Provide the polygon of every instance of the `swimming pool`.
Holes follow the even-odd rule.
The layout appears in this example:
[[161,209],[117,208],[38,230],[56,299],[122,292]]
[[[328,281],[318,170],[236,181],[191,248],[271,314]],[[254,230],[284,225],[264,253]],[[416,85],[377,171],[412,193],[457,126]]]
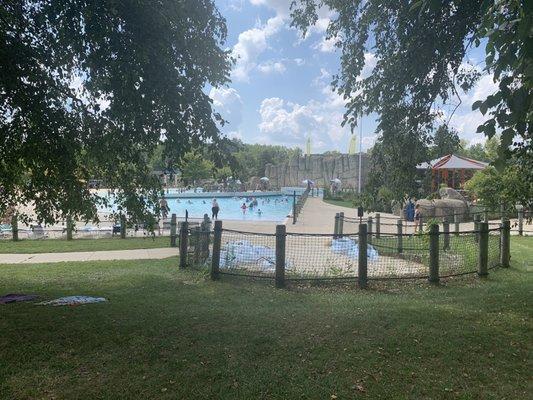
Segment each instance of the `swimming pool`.
[[279,195],[257,197],[258,205],[252,208],[248,208],[244,214],[241,208],[243,203],[250,204],[251,200],[246,201],[246,197],[217,197],[214,192],[212,197],[178,198],[168,198],[167,200],[170,210],[169,215],[175,213],[180,218],[183,218],[187,210],[190,218],[202,218],[207,213],[211,219],[212,199],[216,197],[220,210],[218,215],[218,219],[225,220],[275,221],[282,222],[292,211],[292,206],[293,200],[291,196]]

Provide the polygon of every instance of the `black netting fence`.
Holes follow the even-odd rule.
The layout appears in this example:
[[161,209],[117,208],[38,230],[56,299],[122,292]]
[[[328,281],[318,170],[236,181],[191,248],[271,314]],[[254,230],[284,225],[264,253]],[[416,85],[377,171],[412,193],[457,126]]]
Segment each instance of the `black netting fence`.
[[488,270],[499,265],[502,259],[502,243],[509,240],[509,227],[488,229],[488,225],[482,224],[481,229],[456,233],[435,230],[414,234],[369,233],[327,234],[309,234],[285,232],[285,226],[275,234],[248,232],[219,228],[219,256],[214,258],[217,233],[197,231],[191,230],[188,250],[189,264],[200,264],[212,270],[212,276],[233,275],[289,281],[333,280],[360,280],[363,275],[369,280],[406,279],[429,278],[432,273],[441,278],[470,274],[485,275]]

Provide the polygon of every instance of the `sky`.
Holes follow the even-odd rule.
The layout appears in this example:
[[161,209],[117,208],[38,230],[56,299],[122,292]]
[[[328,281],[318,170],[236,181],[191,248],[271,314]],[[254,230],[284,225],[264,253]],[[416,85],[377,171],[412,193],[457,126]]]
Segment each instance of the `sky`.
[[[344,100],[331,90],[332,74],[338,73],[340,54],[331,41],[325,40],[325,32],[332,15],[328,10],[321,10],[318,22],[304,38],[298,30],[290,27],[289,9],[291,0],[215,0],[218,8],[227,21],[228,33],[227,47],[237,60],[231,73],[231,82],[226,87],[211,88],[209,93],[215,108],[229,123],[221,129],[229,137],[238,138],[247,143],[274,144],[305,149],[306,137],[311,136],[312,153],[320,153],[331,149],[347,153],[351,132],[349,127],[341,127],[344,111]],[[458,130],[460,136],[471,144],[484,142],[484,135],[475,133],[477,126],[486,120],[479,111],[471,111],[471,106],[474,101],[485,98],[497,88],[491,76],[485,75],[470,92],[462,94],[462,103],[450,121],[450,125]],[[376,139],[376,115],[368,115],[362,119],[363,151],[371,147]],[[480,65],[484,59],[482,49],[474,49],[468,53],[468,61],[475,65]],[[362,74],[367,77],[375,64],[375,57],[371,48],[365,56],[366,64]],[[444,109],[445,118],[450,109]]]

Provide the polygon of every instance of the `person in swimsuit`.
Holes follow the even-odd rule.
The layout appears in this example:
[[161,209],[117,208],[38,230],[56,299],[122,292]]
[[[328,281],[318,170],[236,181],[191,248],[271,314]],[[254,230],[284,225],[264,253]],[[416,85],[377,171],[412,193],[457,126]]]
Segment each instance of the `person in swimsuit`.
[[212,219],[218,219],[218,215],[220,208],[218,203],[216,199],[217,198],[214,198],[212,204]]

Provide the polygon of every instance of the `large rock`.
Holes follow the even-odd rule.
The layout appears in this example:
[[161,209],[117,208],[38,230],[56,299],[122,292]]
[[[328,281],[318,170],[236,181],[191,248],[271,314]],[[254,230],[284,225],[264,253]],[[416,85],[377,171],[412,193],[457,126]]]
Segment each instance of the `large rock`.
[[452,188],[447,187],[439,189],[439,194],[442,200],[443,199],[451,199],[465,201],[465,200],[464,196],[454,189]]
[[446,216],[449,217],[450,222],[453,222],[453,214],[458,214],[460,222],[463,220],[463,216],[467,213],[468,209],[466,202],[454,199],[438,199],[432,200],[422,199],[415,202],[419,206],[420,214],[423,219],[434,218],[442,218]]

